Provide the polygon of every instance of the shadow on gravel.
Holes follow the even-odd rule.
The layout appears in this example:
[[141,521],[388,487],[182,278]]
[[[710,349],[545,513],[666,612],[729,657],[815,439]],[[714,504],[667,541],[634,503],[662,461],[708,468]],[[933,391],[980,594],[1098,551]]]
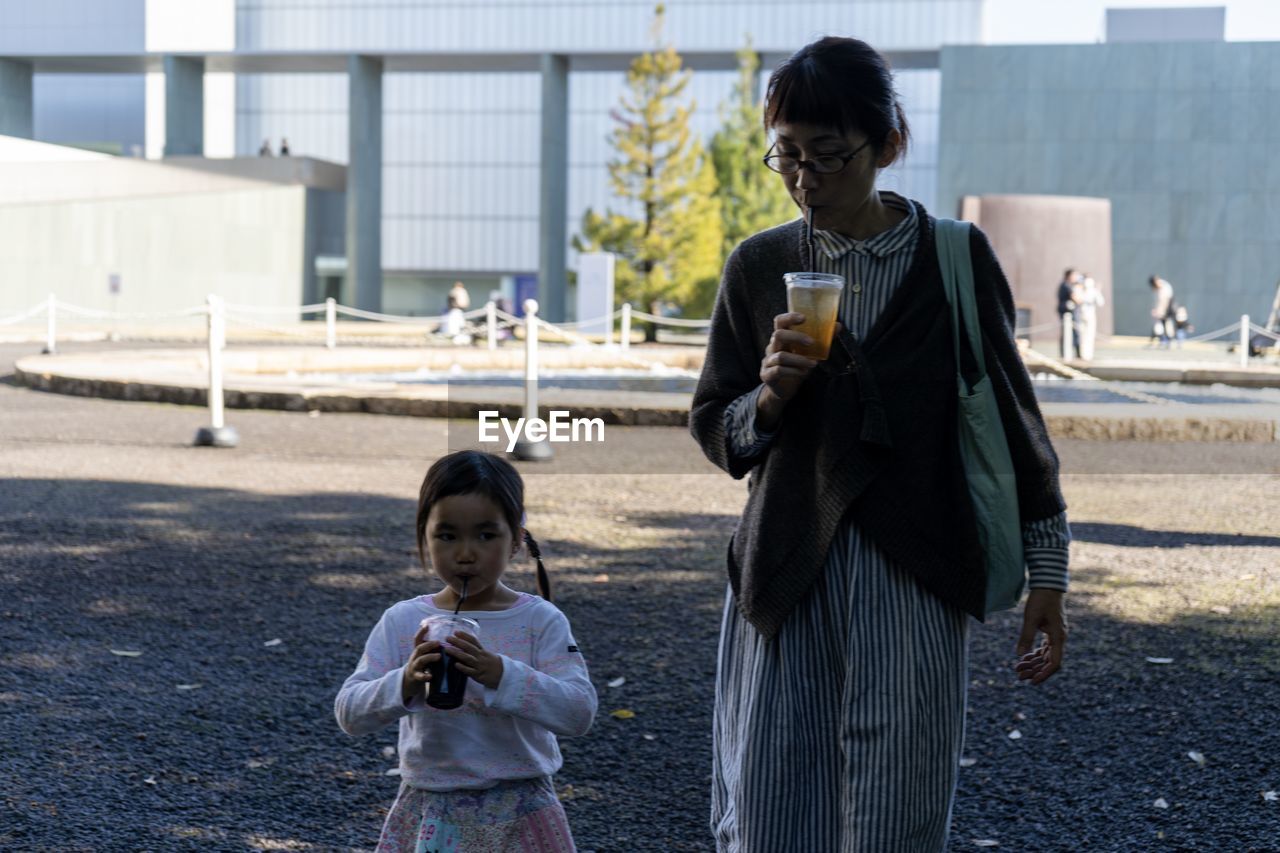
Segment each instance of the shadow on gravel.
[[1009,674],[1021,616],[1003,612],[973,631],[971,649],[971,682],[965,755],[977,763],[962,770],[953,821],[953,849],[968,849],[975,840],[997,840],[1002,849],[1046,851],[1217,850],[1275,850],[1280,834],[1280,803],[1265,800],[1263,792],[1280,790],[1280,738],[1273,709],[1280,707],[1280,606],[1257,607],[1226,615],[1193,611],[1158,626],[1125,621],[1076,599],[1071,604],[1072,627],[1064,670],[1040,688],[1016,682]]
[[[8,480],[0,489],[0,729],[4,848],[67,851],[97,849],[371,849],[398,783],[382,750],[396,743],[395,727],[361,739],[342,735],[332,717],[332,697],[357,660],[365,638],[385,606],[435,588],[417,564],[411,536],[414,502],[356,493],[277,496],[241,491],[85,480]],[[560,607],[570,615],[601,695],[600,716],[590,736],[563,743],[567,765],[558,777],[582,850],[705,850],[712,674],[723,581],[712,555],[722,553],[724,538],[697,533],[702,519],[654,516],[645,522],[672,528],[671,542],[661,548],[587,552],[574,542],[543,540]],[[556,574],[556,560],[599,567],[607,582]],[[511,580],[517,588],[532,589],[532,573],[522,563]],[[636,713],[626,720],[610,715],[622,708]]]
[[1137,547],[1173,548],[1206,546],[1221,547],[1280,547],[1280,537],[1255,535],[1155,530],[1130,525],[1086,522],[1081,523],[1071,522],[1072,539],[1103,544]]

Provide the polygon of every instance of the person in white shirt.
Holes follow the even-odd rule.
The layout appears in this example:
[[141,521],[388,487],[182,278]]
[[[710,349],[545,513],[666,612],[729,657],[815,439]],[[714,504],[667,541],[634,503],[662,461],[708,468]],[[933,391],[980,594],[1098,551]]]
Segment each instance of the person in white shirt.
[[[563,764],[556,736],[581,736],[591,727],[597,708],[597,696],[566,616],[550,602],[549,584],[536,541],[523,526],[523,482],[514,468],[499,456],[462,450],[437,460],[428,470],[420,491],[416,528],[420,559],[446,584],[442,591],[399,602],[386,610],[368,638],[360,663],[338,692],[334,711],[341,729],[351,735],[368,734],[394,722],[399,726],[400,791],[384,823],[377,851],[574,851],[572,834],[550,778]],[[445,653],[469,679],[462,706],[445,711],[425,704],[433,665],[441,661]],[[511,590],[501,579],[519,549],[521,533],[536,563],[540,598]],[[479,635],[459,630],[441,643],[425,640],[424,619],[460,610],[480,626]]]
[[1076,304],[1077,326],[1080,337],[1078,346],[1081,359],[1090,362],[1094,357],[1097,329],[1097,310],[1106,304],[1105,298],[1095,279],[1089,273],[1084,273],[1081,281],[1073,288],[1072,301]]
[[1149,279],[1149,284],[1153,292],[1153,303],[1151,311],[1152,323],[1152,342],[1158,340],[1160,348],[1169,348],[1173,334],[1174,292],[1171,283],[1153,274]]

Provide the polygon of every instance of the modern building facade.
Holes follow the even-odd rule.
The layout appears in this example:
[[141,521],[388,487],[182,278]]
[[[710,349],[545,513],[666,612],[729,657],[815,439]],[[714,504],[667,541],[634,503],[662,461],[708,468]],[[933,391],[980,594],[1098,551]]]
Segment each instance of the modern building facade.
[[[1228,326],[1246,312],[1262,323],[1280,278],[1280,61],[1280,43],[1190,42],[1062,46],[948,47],[942,53],[942,118],[938,207],[954,213],[964,195],[1021,194],[1103,197],[1111,200],[1114,320],[1117,332],[1142,335],[1148,329],[1151,294],[1146,280],[1154,273],[1170,281],[1200,332]],[[1039,283],[1047,291],[1057,283],[1052,279]],[[1052,243],[1053,233],[1036,238]]]
[[[133,154],[198,153],[209,157],[254,156],[262,145],[349,165],[344,247],[316,259],[317,274],[343,277],[342,301],[399,313],[436,314],[452,281],[462,279],[478,303],[494,288],[512,292],[515,277],[541,273],[544,290],[576,260],[566,248],[586,209],[621,208],[608,188],[609,135],[629,58],[653,46],[653,4],[539,0],[478,0],[432,3],[372,0],[62,0],[57,5],[0,0],[0,131]],[[1222,43],[1229,20],[1220,9],[1107,13],[1110,45],[1014,48],[980,44],[1002,0],[798,0],[667,0],[664,35],[696,70],[690,90],[697,132],[710,137],[735,77],[733,54],[749,42],[769,69],[800,45],[826,33],[858,35],[890,55],[916,140],[906,163],[884,176],[883,186],[919,199],[940,215],[956,215],[962,196],[1028,193],[1106,198],[1112,200],[1117,332],[1140,333],[1145,326],[1145,276],[1156,271],[1177,285],[1202,328],[1249,305],[1273,254],[1269,243],[1226,256],[1221,248],[1242,236],[1195,229],[1195,221],[1268,212],[1260,192],[1273,168],[1253,149],[1276,142],[1266,116],[1275,116],[1269,46]],[[1237,139],[1230,182],[1220,182],[1225,166],[1206,155],[1205,127],[1240,116],[1261,136]],[[1200,94],[1186,94],[1163,57],[1186,49],[1202,62]],[[1210,287],[1205,268],[1225,269],[1241,299],[1196,302]],[[28,135],[11,125],[26,91],[36,101]],[[89,110],[84,92],[114,85],[120,92]],[[1017,289],[1054,284],[1014,281]]]
[[[451,281],[462,277],[478,297],[546,264],[542,149],[545,75],[535,62],[540,56],[567,58],[567,195],[559,206],[564,243],[576,232],[587,207],[620,209],[609,193],[606,164],[612,155],[607,143],[629,58],[654,46],[654,4],[506,1],[445,4],[334,0],[219,0],[195,5],[169,0],[113,0],[108,13],[119,23],[89,35],[66,25],[67,14],[96,4],[75,0],[41,11],[17,0],[0,0],[0,17],[23,14],[0,42],[0,54],[144,54],[145,74],[100,75],[129,93],[131,108],[116,111],[121,129],[77,120],[73,94],[99,84],[95,76],[35,73],[37,138],[53,137],[51,115],[59,118],[57,140],[122,152],[160,156],[173,142],[178,115],[167,116],[158,53],[206,54],[203,115],[206,156],[254,156],[265,141],[274,151],[287,138],[291,153],[350,164],[350,72],[344,63],[278,63],[263,73],[237,68],[231,100],[214,95],[214,54],[383,58],[379,262],[384,278],[378,308],[409,313],[433,313]],[[733,53],[750,43],[763,57],[766,69],[805,42],[823,33],[856,33],[892,55],[917,144],[911,156],[885,184],[931,204],[935,180],[938,93],[937,52],[943,43],[975,41],[980,35],[983,0],[924,0],[781,4],[751,0],[674,0],[666,3],[664,39],[676,45],[697,70],[690,88],[696,130],[707,137],[719,126],[718,107],[728,96],[735,77]],[[396,71],[396,56],[485,54],[483,70]],[[234,147],[221,147],[212,128],[234,126]],[[185,21],[180,9],[199,5],[200,22]],[[349,274],[346,301],[359,301]]]

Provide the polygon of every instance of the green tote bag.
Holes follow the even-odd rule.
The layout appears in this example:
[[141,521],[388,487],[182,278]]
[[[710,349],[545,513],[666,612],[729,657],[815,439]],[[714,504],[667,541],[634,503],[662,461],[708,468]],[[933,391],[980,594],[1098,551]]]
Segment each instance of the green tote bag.
[[[936,245],[946,296],[951,309],[953,338],[956,358],[959,407],[958,433],[962,461],[978,527],[978,535],[986,560],[986,613],[1016,607],[1025,588],[1026,576],[1014,468],[990,378],[986,370],[976,305],[970,249],[970,226],[966,222],[938,219],[936,230]],[[966,339],[977,364],[978,378],[971,387],[960,372],[960,340]]]

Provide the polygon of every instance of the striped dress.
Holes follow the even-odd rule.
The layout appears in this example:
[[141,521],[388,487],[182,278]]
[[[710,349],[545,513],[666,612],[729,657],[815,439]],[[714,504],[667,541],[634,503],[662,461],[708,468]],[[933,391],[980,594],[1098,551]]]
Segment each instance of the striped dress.
[[[968,620],[963,611],[929,594],[850,521],[835,534],[821,576],[770,643],[739,614],[731,590],[726,594],[717,669],[711,828],[721,853],[937,851],[945,847],[963,737],[966,698]],[[817,270],[846,278],[839,320],[858,338],[867,334],[910,267],[918,241],[916,208],[894,193],[881,193],[883,203],[907,214],[901,223],[863,242],[832,232],[815,232]],[[1069,533],[1065,514],[1023,526],[1023,536],[1031,587],[1066,590]],[[762,386],[732,403],[725,414],[735,453],[745,459],[766,452],[773,436],[755,429],[756,402]]]

